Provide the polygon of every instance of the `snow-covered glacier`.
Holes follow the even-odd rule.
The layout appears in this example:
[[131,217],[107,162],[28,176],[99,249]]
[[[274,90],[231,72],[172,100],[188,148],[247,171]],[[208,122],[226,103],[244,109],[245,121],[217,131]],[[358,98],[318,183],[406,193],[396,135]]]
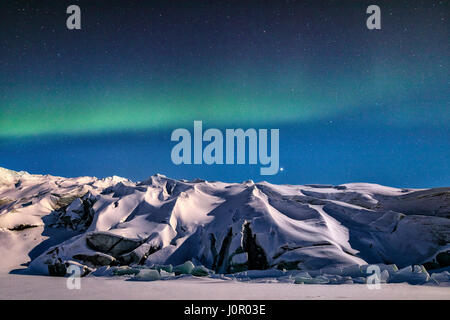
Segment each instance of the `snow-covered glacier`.
[[[53,275],[65,275],[69,266],[74,265],[81,267],[84,275],[102,275],[110,274],[134,276],[138,280],[188,273],[207,276],[232,275],[236,278],[271,276],[281,278],[288,275],[300,283],[326,283],[333,280],[330,274],[342,281],[363,281],[364,270],[371,264],[377,264],[392,282],[418,278],[420,283],[449,282],[450,250],[450,188],[418,189],[400,189],[365,183],[354,183],[339,185],[276,185],[265,182],[228,183],[202,180],[191,181],[171,179],[158,174],[138,183],[116,176],[103,179],[92,177],[67,178],[44,175],[35,175],[0,168],[0,269],[9,271],[25,266],[32,272]],[[427,273],[436,270],[433,278]]]

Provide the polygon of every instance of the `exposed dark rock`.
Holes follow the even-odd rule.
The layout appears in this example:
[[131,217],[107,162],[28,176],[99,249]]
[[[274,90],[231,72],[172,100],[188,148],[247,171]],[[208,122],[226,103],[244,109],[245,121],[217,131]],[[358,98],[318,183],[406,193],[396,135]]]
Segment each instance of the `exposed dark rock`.
[[68,227],[74,230],[80,230],[84,231],[90,226],[93,220],[95,213],[93,207],[96,201],[95,197],[91,193],[87,192],[84,196],[75,198],[71,197],[61,198],[57,200],[58,206],[63,204],[65,204],[55,211],[58,216],[58,221],[54,224],[58,226]]
[[228,266],[228,260],[224,258],[228,257],[228,253],[232,238],[233,235],[232,228],[230,228],[222,243],[222,245],[219,253],[217,257],[217,262],[213,265],[215,265],[215,271],[219,273],[223,273],[227,270]]
[[250,225],[250,222],[246,221],[243,226],[242,244],[243,248],[248,254],[248,268],[251,270],[262,270],[266,269],[270,266],[267,261],[267,257],[264,250],[257,242],[256,235],[253,235]]
[[120,256],[133,250],[140,246],[142,242],[138,240],[129,239],[124,237],[108,233],[93,233],[86,236],[88,246],[94,250],[104,253],[108,254],[118,259]]
[[209,235],[210,241],[210,246],[211,252],[213,259],[212,269],[215,270],[216,270],[216,266],[218,254],[216,247],[216,239],[214,235],[215,234],[210,233]]
[[450,251],[440,252],[436,257],[436,260],[437,262],[440,266],[442,268],[450,266]]
[[118,257],[118,262],[122,265],[138,264],[140,261],[142,257],[137,254],[133,251]]
[[95,266],[105,266],[113,264],[115,260],[115,258],[111,256],[104,254],[96,254],[90,255],[82,254],[78,254],[73,256],[74,259],[89,263]]
[[50,276],[56,276],[63,277],[65,276],[67,272],[67,268],[65,264],[64,263],[56,262],[56,263],[48,265],[48,271]]
[[86,236],[87,245],[92,249],[98,251],[106,253],[107,252],[122,239],[122,237],[111,234],[103,233],[94,233]]
[[21,231],[26,229],[38,227],[37,225],[21,224],[17,225],[12,228],[9,228],[10,231]]
[[113,246],[107,253],[110,254],[115,257],[118,257],[123,254],[135,249],[139,246],[141,245],[141,241],[132,240],[130,239],[123,238]]
[[95,216],[95,211],[93,210],[93,206],[95,202],[95,200],[87,198],[82,200],[83,202],[83,213],[81,217],[81,221],[84,221],[84,228],[87,229],[91,224],[93,220],[94,214]]
[[60,211],[65,212],[65,210],[75,199],[83,197],[83,195],[68,195],[66,196],[52,193],[53,196],[56,197],[53,204],[53,208],[57,211],[62,210]]
[[138,263],[140,265],[144,265],[147,258],[152,254],[160,250],[161,248],[161,246],[156,247],[152,246],[151,246],[149,250],[142,256]]
[[165,187],[167,194],[172,195],[174,190],[176,186],[176,182],[172,180],[168,180],[165,185],[164,187]]
[[126,265],[135,264],[144,265],[147,258],[152,254],[156,252],[162,248],[160,247],[150,246],[147,244],[143,244],[143,245],[130,252],[123,255],[118,258],[118,261],[122,264],[128,264]]
[[0,200],[0,206],[6,205],[12,203],[10,202],[14,202],[12,200],[5,198],[1,199]]
[[22,206],[22,207],[26,207],[32,205],[32,201],[28,201],[30,202],[23,203]]
[[439,263],[438,263],[434,261],[430,261],[430,262],[423,263],[423,265],[426,269],[427,270],[439,269],[440,267]]

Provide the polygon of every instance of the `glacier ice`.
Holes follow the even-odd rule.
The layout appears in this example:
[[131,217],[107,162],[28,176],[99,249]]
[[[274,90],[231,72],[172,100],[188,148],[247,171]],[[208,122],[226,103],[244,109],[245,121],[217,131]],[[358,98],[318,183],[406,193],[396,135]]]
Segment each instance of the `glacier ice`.
[[423,266],[419,266],[415,265],[416,266],[409,266],[399,270],[391,275],[390,279],[389,279],[391,283],[399,283],[406,282],[410,284],[423,284],[429,281],[430,277],[428,273]]
[[[163,273],[207,275],[219,278],[218,272],[242,280],[261,278],[302,279],[298,272],[309,272],[306,282],[323,281],[330,283],[363,282],[368,265],[376,264],[380,269],[383,281],[420,284],[427,283],[446,283],[446,274],[432,273],[433,269],[448,267],[450,188],[420,189],[398,189],[373,184],[359,183],[340,185],[276,185],[265,182],[226,183],[201,180],[174,180],[158,174],[138,183],[119,177],[100,179],[92,177],[69,178],[26,174],[2,169],[0,173],[0,255],[0,267],[12,269],[30,261],[29,269],[42,274],[64,275],[68,266],[75,263],[94,275],[119,275],[130,278],[148,268]],[[16,235],[23,235],[30,243],[20,245],[14,242]],[[430,270],[431,277],[423,267],[417,265],[424,263]],[[35,228],[14,228],[21,225]]]
[[211,272],[210,270],[203,266],[196,266],[192,269],[191,273],[192,275],[201,277],[206,276],[208,276]]
[[183,274],[191,274],[195,266],[194,265],[191,261],[187,261],[182,264],[174,267],[173,266],[173,271],[176,275]]
[[151,269],[142,269],[132,278],[133,280],[144,281],[153,281],[162,279],[160,274],[157,270]]

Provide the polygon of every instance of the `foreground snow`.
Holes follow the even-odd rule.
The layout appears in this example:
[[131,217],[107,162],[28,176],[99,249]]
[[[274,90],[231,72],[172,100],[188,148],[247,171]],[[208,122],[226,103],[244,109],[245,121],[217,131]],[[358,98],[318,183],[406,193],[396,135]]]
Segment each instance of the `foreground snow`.
[[403,282],[446,287],[450,282],[450,224],[450,188],[422,189],[399,189],[364,183],[338,185],[275,185],[265,182],[224,183],[199,180],[189,181],[171,179],[161,175],[154,175],[147,180],[137,183],[118,177],[99,179],[92,177],[68,178],[28,174],[0,168],[0,269],[6,272],[27,266],[29,272],[46,275],[67,276],[72,266],[81,268],[83,276],[98,276],[111,277],[125,275],[136,280],[178,279],[179,274],[191,274],[209,277],[211,281],[222,281],[219,275],[226,274],[227,278],[248,281],[273,277],[280,285],[303,284],[349,284],[366,282],[368,265],[378,264],[382,282],[396,283]]
[[208,300],[212,299],[229,300],[265,300],[286,299],[290,300],[305,299],[432,299],[450,299],[450,288],[418,286],[404,284],[383,284],[379,290],[369,290],[366,285],[346,285],[298,285],[283,283],[251,283],[203,278],[193,278],[168,281],[140,282],[125,281],[121,279],[111,278],[81,278],[81,290],[69,290],[66,286],[66,278],[7,274],[0,274],[0,299],[117,299],[121,300],[130,299],[155,299],[168,300],[172,299],[193,300]]

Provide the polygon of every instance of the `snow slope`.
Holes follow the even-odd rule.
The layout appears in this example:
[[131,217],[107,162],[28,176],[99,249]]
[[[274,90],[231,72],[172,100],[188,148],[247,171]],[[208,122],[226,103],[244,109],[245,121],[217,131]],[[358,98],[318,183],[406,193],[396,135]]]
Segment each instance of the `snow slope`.
[[450,233],[450,188],[422,189],[399,189],[364,183],[338,185],[275,185],[265,182],[224,183],[199,180],[191,181],[169,179],[162,175],[154,175],[147,180],[137,183],[118,177],[99,179],[92,177],[68,178],[30,174],[0,168],[0,268],[6,272],[26,264],[34,272],[53,275],[63,273],[69,264],[82,265],[86,274],[104,266],[134,265],[151,266],[183,263],[189,260],[220,273],[228,274],[248,270],[274,269],[314,271],[333,268],[348,268],[370,264],[395,264],[400,268],[424,263],[428,270],[449,267]]

